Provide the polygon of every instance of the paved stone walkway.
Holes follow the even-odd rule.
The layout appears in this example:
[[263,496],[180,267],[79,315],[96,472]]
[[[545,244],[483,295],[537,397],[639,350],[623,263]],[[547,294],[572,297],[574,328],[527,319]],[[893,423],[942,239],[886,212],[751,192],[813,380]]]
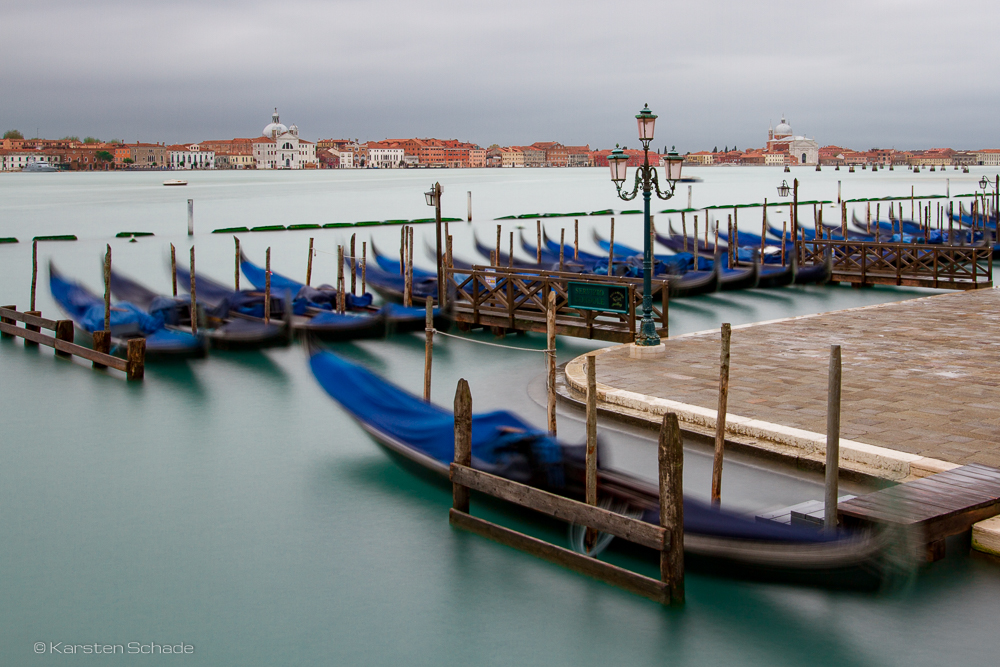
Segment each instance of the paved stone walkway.
[[[1000,290],[982,290],[936,296],[737,328],[732,332],[729,413],[824,434],[826,427],[827,374],[830,344],[842,344],[843,359],[842,438],[960,464],[979,463],[1000,468]],[[678,337],[667,341],[667,356],[656,359],[630,360],[626,346],[606,351],[599,359],[597,381],[614,388],[713,409],[718,405],[719,333]]]

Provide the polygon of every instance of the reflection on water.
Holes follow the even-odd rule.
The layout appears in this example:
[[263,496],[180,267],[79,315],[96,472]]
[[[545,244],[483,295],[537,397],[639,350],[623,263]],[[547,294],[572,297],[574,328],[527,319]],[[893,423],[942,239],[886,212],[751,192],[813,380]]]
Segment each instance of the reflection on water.
[[[0,599],[0,638],[7,664],[20,664],[32,641],[183,641],[197,646],[187,665],[339,664],[930,665],[952,660],[991,665],[1000,646],[992,629],[1000,586],[996,564],[958,554],[924,569],[910,586],[870,596],[730,581],[691,574],[685,610],[667,609],[448,526],[449,486],[412,473],[385,455],[316,385],[300,345],[246,353],[210,352],[208,359],[149,367],[143,384],[128,384],[119,373],[100,373],[7,340],[0,342],[0,503]],[[40,245],[40,265],[54,257],[62,270],[96,288],[103,280],[95,258],[110,241],[116,266],[162,293],[171,291],[166,249],[171,241],[186,256],[186,197],[195,197],[199,270],[229,285],[234,262],[232,237],[206,233],[215,226],[423,217],[427,173],[287,174],[194,173],[184,194],[159,186],[160,174],[16,175],[0,177],[0,235],[27,238],[40,233],[78,233],[81,242]],[[477,226],[485,239],[496,233],[492,216],[535,210],[595,210],[615,205],[604,170],[452,170],[434,173],[446,184],[445,215],[464,215],[464,191],[475,191]],[[432,400],[450,407],[459,377],[470,380],[476,410],[511,409],[535,425],[546,423],[540,387],[544,356],[435,337]],[[805,286],[710,295],[671,303],[672,335],[925,295],[921,290]],[[823,496],[820,477],[734,455],[726,460],[726,501],[747,509]],[[240,236],[254,258],[271,246],[273,270],[304,279],[309,237],[316,238],[314,283],[335,281],[335,245],[350,238],[342,229]],[[423,392],[423,334],[330,347],[414,392]],[[695,185],[695,207],[725,199],[759,200],[771,193],[778,170],[706,170],[706,183]],[[655,442],[644,432],[613,425],[601,429],[615,465],[642,475],[655,468]],[[28,303],[30,245],[0,246],[0,303]],[[565,529],[496,503],[473,500],[474,512],[564,544]],[[706,449],[687,447],[684,484],[695,496],[707,494],[711,459]],[[845,196],[909,193],[909,180],[882,178],[845,182]],[[584,427],[578,412],[560,407],[560,438],[580,442]],[[542,350],[545,337],[537,334],[500,339],[477,331],[471,339]],[[363,229],[357,241],[375,239],[389,253],[398,247],[399,229]],[[557,360],[562,363],[603,343],[560,338]],[[475,258],[469,224],[451,224],[458,257]],[[608,555],[615,563],[655,575],[655,563],[620,550]],[[615,238],[634,246],[641,240],[635,217],[619,216]],[[835,193],[835,180],[825,171],[822,180],[803,174],[803,189]],[[158,234],[133,245],[109,237],[127,228]],[[582,248],[591,250],[590,227],[608,224],[607,218],[580,219]],[[47,317],[57,313],[42,274],[38,305]],[[548,221],[550,235],[565,226],[572,238],[572,220]]]

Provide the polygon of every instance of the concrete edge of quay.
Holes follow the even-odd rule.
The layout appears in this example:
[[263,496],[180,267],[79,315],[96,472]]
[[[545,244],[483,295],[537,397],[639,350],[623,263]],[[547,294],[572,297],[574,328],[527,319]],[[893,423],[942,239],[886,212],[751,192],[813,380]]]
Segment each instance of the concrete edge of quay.
[[[764,457],[785,459],[811,469],[822,470],[825,466],[826,435],[727,413],[726,418],[726,446],[731,444]],[[683,427],[693,435],[714,438],[717,415],[716,410],[646,395],[597,383],[597,401],[604,416],[630,423],[658,428],[665,412],[675,412]],[[958,464],[841,438],[841,471],[857,477],[896,482],[903,482],[960,467]],[[591,354],[598,356],[619,347],[612,346],[581,355],[563,366],[565,386],[561,397],[578,403],[586,393],[585,357]],[[703,335],[709,332],[698,332],[687,336]]]

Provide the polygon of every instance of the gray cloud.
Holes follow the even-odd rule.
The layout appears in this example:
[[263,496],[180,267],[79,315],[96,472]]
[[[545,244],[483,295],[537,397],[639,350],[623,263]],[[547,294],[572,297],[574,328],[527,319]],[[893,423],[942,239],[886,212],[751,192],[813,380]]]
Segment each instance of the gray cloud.
[[639,3],[512,1],[501,3],[437,2],[125,2],[93,0],[86,2],[4,2],[0,32],[5,55],[0,64],[0,128],[52,137],[72,134],[172,142],[257,135],[276,104],[285,122],[296,122],[308,138],[436,136],[462,138],[486,145],[551,140],[602,147],[636,142],[632,117],[645,101],[661,116],[655,144],[674,143],[683,151],[720,145],[761,146],[768,122],[786,113],[796,132],[851,147],[1000,147],[992,114],[999,97],[994,85],[998,42],[986,34],[1000,11],[989,3],[874,0],[836,3],[758,2]]

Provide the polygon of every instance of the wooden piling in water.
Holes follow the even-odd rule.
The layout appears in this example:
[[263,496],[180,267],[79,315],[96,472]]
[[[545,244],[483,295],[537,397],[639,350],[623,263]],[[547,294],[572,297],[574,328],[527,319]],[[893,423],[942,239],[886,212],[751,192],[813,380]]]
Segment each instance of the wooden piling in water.
[[448,268],[452,269],[454,268],[453,261],[453,256],[452,252],[453,248],[453,239],[451,235],[446,235],[446,260]]
[[[508,268],[513,268],[514,240],[514,232],[510,230],[509,235],[509,243],[508,264]],[[497,262],[499,263],[499,252],[498,254]]]
[[556,294],[555,290],[550,290],[547,298],[546,321],[547,345],[545,354],[547,377],[547,402],[548,430],[554,437],[557,433],[556,412],[556,356],[555,352],[556,338]]
[[[312,269],[314,250],[314,238],[310,237],[309,241],[308,252],[307,264],[306,279],[306,286],[311,286],[311,279]],[[353,235],[352,238],[353,241]]]
[[425,355],[424,378],[424,401],[431,402],[431,382],[433,351],[434,321],[433,320],[433,297],[427,297],[425,305]]
[[694,245],[693,252],[694,270],[699,270],[698,261],[699,248],[698,241],[698,216],[695,214],[693,223],[694,229]]
[[[38,325],[30,324],[26,322],[24,328],[29,331],[39,332],[42,330]],[[38,347],[38,343],[32,340],[26,338],[22,341],[25,347]],[[41,317],[41,311],[33,310],[24,312],[27,315],[31,315],[37,317]]]
[[[106,354],[110,354],[111,335],[109,330],[105,330],[103,331],[96,331],[92,333],[93,341],[93,347],[94,351]],[[107,367],[106,365],[93,360],[92,365],[93,369],[102,369]]]
[[363,240],[362,245],[361,277],[361,292],[362,296],[366,294],[366,250],[367,242]]
[[240,291],[240,242],[238,237],[234,236],[235,248],[235,258],[234,281],[236,291]]
[[574,219],[574,260],[577,261],[579,260],[579,230],[578,219]]
[[[338,265],[337,282],[337,311],[342,314],[346,311],[346,292],[345,287],[346,283],[344,275],[344,249],[343,245],[338,245],[337,250]],[[407,278],[406,283],[408,296],[410,284],[409,279],[410,274],[408,270],[406,274]],[[411,297],[406,305],[409,306],[413,305]]]
[[841,229],[842,237],[845,241],[847,238],[847,206],[846,202],[842,202],[841,207]]
[[871,235],[871,209],[870,202],[867,202],[866,219],[866,234]]
[[190,305],[191,327],[192,334],[196,334],[198,326],[198,317],[196,293],[196,278],[195,255],[195,247],[193,244],[190,249]]
[[687,252],[687,245],[688,243],[686,231],[686,216],[684,211],[681,212],[682,234],[683,245],[682,247],[684,252]]
[[614,240],[615,218],[612,216],[610,226],[610,236],[609,257],[608,276],[614,275]]
[[765,247],[765,242],[767,231],[767,198],[764,199],[763,209],[761,235],[761,247],[760,245],[761,262],[763,262]]
[[406,280],[409,305],[411,308],[413,304],[413,259],[414,229],[411,225],[408,232],[407,247],[407,267]]
[[[177,297],[177,287],[176,264],[176,256],[175,247],[171,242],[170,247],[171,277],[172,279],[172,293],[174,297]],[[238,280],[238,275],[239,271],[237,267],[237,282]],[[237,256],[237,266],[239,262],[239,258]],[[237,250],[238,248],[238,240],[237,242]]]
[[[467,380],[463,378],[458,381],[454,402],[454,417],[455,451],[454,462],[460,465],[471,467],[472,462],[471,455],[472,398]],[[453,482],[453,510],[465,513],[469,513],[469,488]]]
[[838,522],[837,513],[838,494],[840,433],[842,370],[840,345],[832,345],[831,350],[828,375],[828,398],[825,486],[825,512],[824,527],[828,530],[836,528]]
[[351,275],[351,289],[350,293],[353,295],[357,295],[357,281],[356,276],[357,272],[356,269],[357,265],[356,246],[356,233],[352,233],[350,245],[350,261],[349,263]]
[[498,223],[497,227],[496,242],[495,257],[494,266],[498,266],[499,258],[501,254],[501,231],[502,227]]
[[727,248],[727,268],[732,269],[734,262],[734,247],[733,224],[732,217],[730,214],[727,218],[728,227],[727,228],[728,239]]
[[[56,339],[69,343],[73,343],[74,339],[74,323],[70,320],[61,320],[56,321],[55,334]],[[71,353],[59,350],[57,347],[54,352],[56,356],[65,357],[72,357]]]
[[30,295],[30,310],[35,311],[36,301],[37,269],[38,268],[37,257],[37,239],[32,241],[32,271]]
[[406,276],[406,255],[407,233],[407,226],[403,225],[401,228],[400,257],[400,275]]
[[270,311],[271,281],[270,258],[271,250],[268,246],[265,256],[265,285],[264,308],[264,318],[265,324],[270,323]]
[[110,288],[111,272],[112,252],[109,243],[107,246],[104,265],[104,284],[105,288],[104,295],[104,305],[105,309],[104,324],[104,329],[110,332],[110,307],[111,293]]
[[127,341],[126,355],[127,359],[126,374],[128,380],[142,380],[144,377],[144,366],[146,342],[146,338],[132,338]]
[[721,502],[721,489],[724,452],[727,407],[729,383],[731,327],[729,323],[723,323],[721,329],[721,349],[719,389],[715,443],[712,473],[711,494],[712,504],[718,506]]
[[781,255],[781,262],[782,266],[786,266],[786,247],[787,229],[787,225],[786,221],[782,221],[782,232]]
[[536,244],[536,262],[541,264],[542,252],[542,241],[541,224],[540,220],[536,220],[536,229],[537,233]]
[[559,263],[559,268],[560,272],[564,271],[564,260],[565,234],[565,230],[563,227],[560,232],[560,240]]
[[[586,373],[587,381],[586,404],[586,439],[585,462],[585,502],[589,505],[597,505],[597,402],[596,379],[596,355],[592,354],[586,356]],[[587,552],[591,551],[597,538],[596,531],[588,528],[585,537],[585,547]]]
[[671,603],[683,605],[685,601],[684,569],[683,456],[683,447],[677,414],[672,412],[664,415],[660,430],[658,446],[659,480],[660,524],[669,540],[669,548],[661,551],[660,556],[661,581],[669,584]]

